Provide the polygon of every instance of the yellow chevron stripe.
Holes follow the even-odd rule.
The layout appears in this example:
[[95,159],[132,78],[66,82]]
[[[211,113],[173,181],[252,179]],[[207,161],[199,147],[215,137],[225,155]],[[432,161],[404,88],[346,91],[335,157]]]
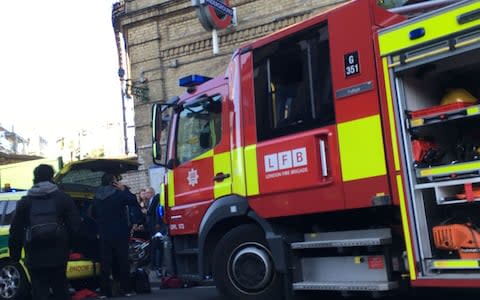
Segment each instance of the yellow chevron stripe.
[[[462,24],[458,24],[457,17],[464,14],[480,8],[480,1],[473,1],[473,2],[456,8],[449,11],[445,11],[440,14],[431,16],[427,18],[419,18],[417,22],[403,23],[396,26],[395,29],[385,31],[380,33],[379,38],[381,55],[385,55],[437,39],[441,37],[450,35],[460,31],[469,29],[474,27],[480,25],[480,20],[476,20]],[[425,32],[424,36],[414,40],[410,40],[409,35],[410,31],[418,28],[424,28]]]
[[162,183],[160,185],[159,197],[160,199],[160,205],[164,207],[165,207],[165,185],[166,184]]
[[441,175],[459,172],[465,172],[474,171],[480,169],[480,162],[469,162],[465,163],[458,163],[460,164],[442,166],[423,169],[420,170],[419,173],[421,177],[431,176],[436,175]]
[[397,174],[396,179],[398,194],[400,202],[400,207],[402,223],[406,247],[408,263],[410,272],[410,280],[416,280],[415,266],[414,261],[413,250],[411,242],[411,236],[409,228],[409,224],[407,214],[405,199],[403,189],[403,185],[401,176]]
[[342,123],[337,124],[340,153],[342,176],[344,182],[354,180],[384,175],[386,174],[386,168],[384,148],[380,118],[379,114],[378,115],[362,118]]
[[211,149],[207,151],[198,156],[193,158],[192,161],[196,161],[207,158],[212,157],[213,157],[214,153],[213,149]]
[[216,154],[213,157],[214,171],[214,175],[221,172],[225,174],[229,174],[231,176],[227,178],[220,182],[214,182],[214,198],[217,199],[220,197],[231,194],[232,176],[232,172],[230,158],[230,152],[226,152],[222,153]]
[[245,175],[244,156],[244,147],[240,147],[232,150],[232,183],[233,181],[232,189],[232,193],[242,196],[246,196],[247,195]]
[[175,206],[175,199],[174,180],[174,174],[172,170],[168,170],[167,175],[168,180],[167,184],[168,186],[168,206],[171,207]]
[[387,101],[387,106],[388,114],[390,129],[390,135],[392,142],[394,161],[395,170],[397,171],[400,170],[400,166],[398,148],[396,131],[396,127],[394,115],[393,103],[391,89],[389,74],[388,63],[387,58],[383,58],[383,66],[385,86]]
[[478,260],[472,260],[460,259],[458,260],[437,260],[433,261],[433,266],[434,268],[443,269],[458,269],[462,268],[473,269],[480,269],[480,265]]
[[259,185],[257,164],[256,145],[250,145],[245,148],[245,157],[246,179],[246,188],[248,196],[257,195],[259,194]]

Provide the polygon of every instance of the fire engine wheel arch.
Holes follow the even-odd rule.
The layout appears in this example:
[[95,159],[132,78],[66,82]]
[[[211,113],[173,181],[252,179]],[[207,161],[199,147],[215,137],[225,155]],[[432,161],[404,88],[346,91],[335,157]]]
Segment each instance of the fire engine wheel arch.
[[213,277],[216,285],[221,293],[235,299],[251,299],[260,300],[281,299],[284,290],[282,288],[282,275],[274,269],[272,256],[267,246],[266,238],[262,229],[257,224],[243,224],[231,230],[221,238],[216,247],[214,252],[213,267]]
[[199,252],[199,271],[202,276],[208,275],[211,271],[210,266],[211,266],[212,258],[217,243],[223,236],[236,227],[242,224],[254,224],[259,228],[263,230],[268,248],[272,257],[274,266],[276,271],[285,274],[287,271],[287,246],[284,241],[282,236],[275,233],[274,228],[264,219],[260,217],[249,207],[247,199],[243,197],[235,195],[230,195],[215,200],[212,205],[208,208],[200,225],[198,242]]

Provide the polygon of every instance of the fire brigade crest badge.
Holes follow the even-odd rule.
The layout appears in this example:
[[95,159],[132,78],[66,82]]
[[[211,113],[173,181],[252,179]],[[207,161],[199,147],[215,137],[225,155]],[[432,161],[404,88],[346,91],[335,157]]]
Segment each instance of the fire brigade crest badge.
[[193,187],[198,184],[199,175],[197,170],[192,168],[192,169],[189,170],[187,178],[188,184]]

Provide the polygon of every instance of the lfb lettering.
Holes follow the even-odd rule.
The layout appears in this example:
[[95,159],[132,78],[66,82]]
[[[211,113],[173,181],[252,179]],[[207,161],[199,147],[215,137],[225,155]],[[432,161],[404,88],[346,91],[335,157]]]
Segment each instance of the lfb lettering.
[[294,159],[293,163],[293,167],[298,167],[307,165],[307,161],[306,150],[305,148],[299,148],[301,149],[296,149],[292,151],[292,152]]
[[292,152],[290,151],[284,151],[286,152],[282,152],[278,153],[279,168],[280,170],[287,169],[292,167]]
[[265,167],[265,171],[266,173],[278,170],[278,165],[277,154],[269,154],[271,155],[267,155],[264,157]]
[[264,157],[265,171],[266,173],[275,171],[288,169],[297,167],[306,166],[308,163],[306,151],[305,147],[299,148],[291,150],[267,155]]

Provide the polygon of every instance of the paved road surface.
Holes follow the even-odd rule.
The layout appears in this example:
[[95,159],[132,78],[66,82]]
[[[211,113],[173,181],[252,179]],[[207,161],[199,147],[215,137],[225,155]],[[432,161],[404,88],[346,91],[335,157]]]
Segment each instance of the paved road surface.
[[[219,295],[214,287],[198,287],[175,289],[160,289],[157,287],[153,287],[152,292],[153,293],[137,295],[133,297],[113,298],[120,300],[192,300],[230,300],[219,296]],[[419,292],[417,296],[399,296],[395,297],[391,296],[380,298],[382,300],[413,300],[436,299],[478,299],[479,294],[478,293],[474,295],[469,293],[464,289],[447,291],[440,289],[432,289],[428,290],[423,290],[423,292]],[[362,296],[348,297],[346,298],[339,296],[312,295],[311,297],[298,297],[299,300],[303,300],[307,299],[311,300],[315,299],[316,300],[322,299],[323,300],[370,300],[378,299],[369,294]]]
[[[343,297],[337,293],[333,295],[319,294],[314,294],[310,293],[304,295],[300,294],[295,297],[295,300],[374,300],[378,299],[385,300],[416,300],[435,299],[439,300],[444,299],[454,300],[463,299],[479,299],[480,293],[479,289],[476,292],[468,289],[452,289],[448,290],[439,288],[434,288],[430,289],[416,289],[415,294],[395,296],[375,297],[370,293],[359,296],[355,294],[348,297]],[[112,299],[124,300],[128,299],[133,300],[232,300],[221,296],[219,294],[214,286],[197,286],[185,288],[173,289],[159,289],[160,283],[158,279],[151,277],[152,292],[148,294],[139,294],[132,297],[117,297]]]
[[148,295],[137,295],[134,299],[145,300],[154,300],[152,299],[160,300],[158,299],[165,300],[221,300],[225,299],[219,295],[214,287],[192,287],[194,288],[172,289],[159,289],[153,288],[152,294]]
[[[359,296],[351,296],[343,297],[337,293],[333,295],[319,294],[310,294],[309,296],[299,295],[294,300],[379,300],[417,300],[434,299],[439,300],[446,299],[450,300],[461,299],[479,299],[480,291],[476,291],[465,289],[444,290],[442,289],[435,288],[433,289],[422,289],[422,290],[410,295],[403,295],[379,297],[374,297],[370,293]],[[220,296],[214,287],[196,287],[192,288],[163,290],[155,289],[151,295],[138,295],[134,299],[153,300],[225,300],[232,300]],[[278,299],[270,299],[274,300]]]
[[193,300],[225,300],[219,296],[215,288],[213,287],[195,287],[191,288],[171,289],[161,289],[157,287],[152,287],[152,293],[148,294],[139,294],[135,296],[131,297],[117,297],[112,299],[125,300],[127,299],[132,300]]

